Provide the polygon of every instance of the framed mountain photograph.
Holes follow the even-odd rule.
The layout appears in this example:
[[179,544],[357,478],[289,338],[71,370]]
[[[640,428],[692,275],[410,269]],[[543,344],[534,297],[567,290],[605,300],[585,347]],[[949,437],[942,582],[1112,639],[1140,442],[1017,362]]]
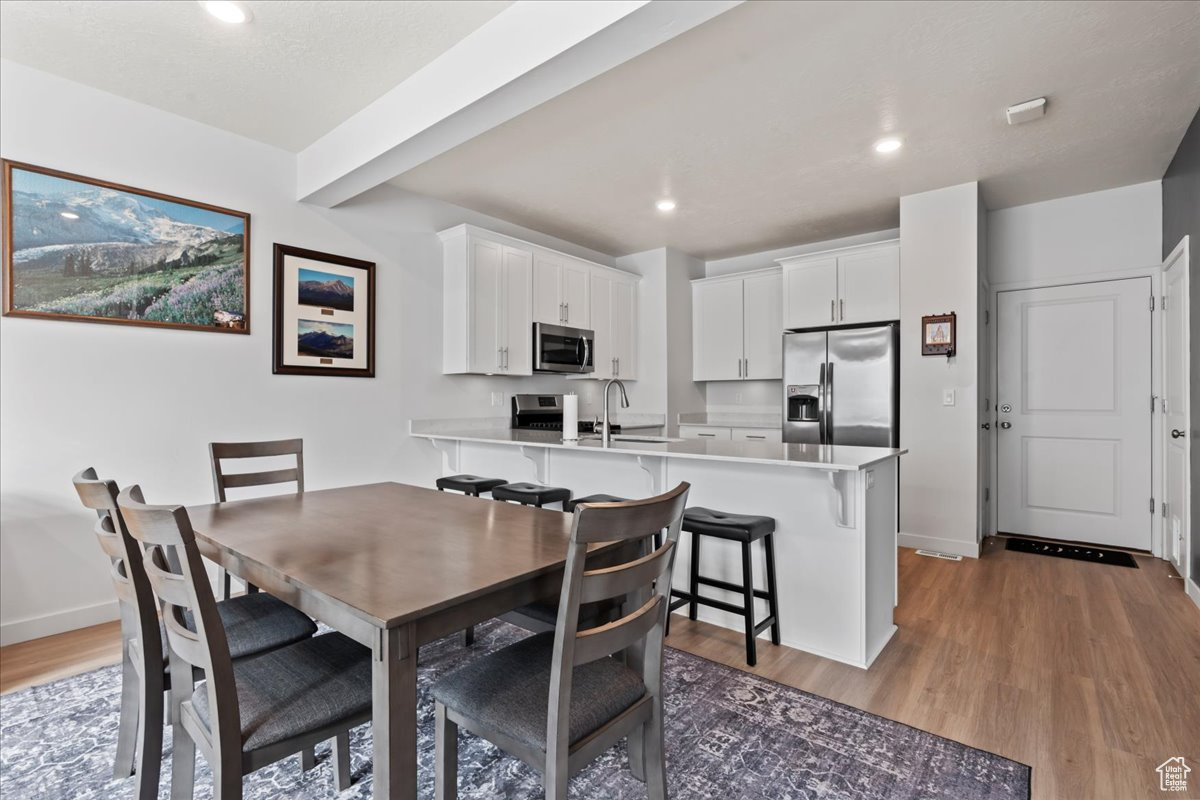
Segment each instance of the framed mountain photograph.
[[325,375],[355,377],[374,377],[374,263],[275,243],[274,251],[274,374]]
[[3,261],[4,315],[150,326],[245,334],[250,332],[248,267],[250,214],[23,163],[3,160]]

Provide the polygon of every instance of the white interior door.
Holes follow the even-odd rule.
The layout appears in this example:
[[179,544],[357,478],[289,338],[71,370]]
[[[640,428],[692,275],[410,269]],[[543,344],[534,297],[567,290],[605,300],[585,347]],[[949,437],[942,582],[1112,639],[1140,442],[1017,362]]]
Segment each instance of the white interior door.
[[1005,292],[998,294],[998,476],[998,524],[1001,532],[1149,550],[1151,546],[1151,396],[1151,281],[1149,277]]
[[1189,371],[1188,246],[1185,240],[1164,263],[1163,287],[1164,357],[1164,487],[1163,506],[1164,528],[1164,553],[1176,567],[1180,575],[1187,577],[1190,512],[1189,483]]

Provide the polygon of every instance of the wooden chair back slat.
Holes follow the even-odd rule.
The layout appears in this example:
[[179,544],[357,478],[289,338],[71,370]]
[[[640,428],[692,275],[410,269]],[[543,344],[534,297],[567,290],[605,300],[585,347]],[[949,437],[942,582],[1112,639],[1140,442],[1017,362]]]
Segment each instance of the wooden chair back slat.
[[639,588],[649,586],[671,565],[676,542],[667,541],[657,550],[632,562],[615,566],[585,571],[581,577],[580,598],[581,605],[626,595]]
[[[289,482],[295,481],[298,493],[304,492],[303,439],[292,439],[258,442],[210,443],[209,448],[216,502],[225,502],[227,488],[240,488]],[[290,468],[243,473],[226,473],[222,462],[228,460],[275,457],[289,455],[295,456],[295,466]]]
[[655,625],[665,621],[665,616],[662,612],[666,604],[664,598],[655,595],[634,612],[613,622],[577,633],[573,658],[574,665],[578,666],[627,649],[642,640]]
[[209,704],[215,718],[210,717],[210,736],[215,752],[220,752],[222,740],[241,749],[240,715],[227,636],[217,609],[217,605],[186,509],[181,506],[150,505],[145,503],[140,487],[134,485],[119,493],[118,503],[130,535],[141,543],[146,553],[146,573],[155,594],[164,607],[164,622],[171,651],[172,674],[197,666],[205,671]]
[[299,480],[299,472],[294,468],[247,473],[232,473],[223,475],[224,488],[239,488],[290,482]]

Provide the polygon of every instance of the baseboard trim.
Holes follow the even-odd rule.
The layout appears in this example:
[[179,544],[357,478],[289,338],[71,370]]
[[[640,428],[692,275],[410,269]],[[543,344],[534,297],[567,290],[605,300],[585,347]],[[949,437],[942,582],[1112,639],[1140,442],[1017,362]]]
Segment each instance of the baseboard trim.
[[5,646],[91,626],[119,619],[119,609],[116,600],[111,600],[91,605],[74,608],[41,616],[6,622],[0,625],[0,646]]
[[932,550],[953,555],[959,555],[972,558],[980,558],[980,546],[978,542],[963,541],[901,532],[898,535],[898,544],[902,547]]
[[1185,578],[1185,592],[1199,609],[1200,607],[1200,584],[1189,578]]

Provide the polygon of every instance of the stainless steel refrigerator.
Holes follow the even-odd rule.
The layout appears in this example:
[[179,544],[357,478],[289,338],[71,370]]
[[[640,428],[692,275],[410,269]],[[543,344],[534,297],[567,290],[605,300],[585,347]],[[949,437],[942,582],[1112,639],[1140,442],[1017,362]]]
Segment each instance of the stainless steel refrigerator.
[[860,446],[899,447],[899,323],[863,327],[825,329],[786,333],[783,337],[783,438],[785,442]]

